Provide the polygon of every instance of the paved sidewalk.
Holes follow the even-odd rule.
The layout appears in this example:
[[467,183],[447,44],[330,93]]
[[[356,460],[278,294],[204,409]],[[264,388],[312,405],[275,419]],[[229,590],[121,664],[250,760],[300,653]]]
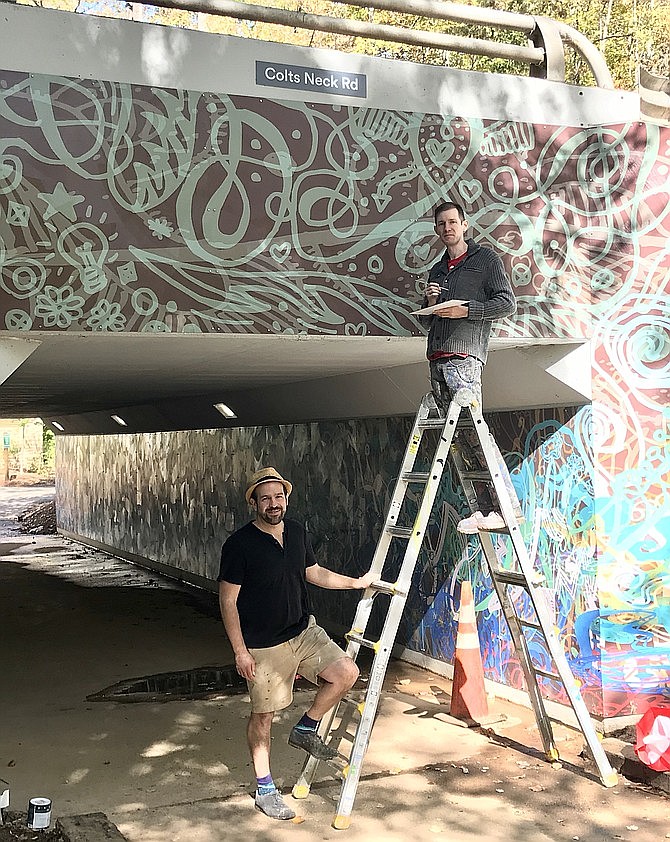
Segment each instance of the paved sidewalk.
[[[669,802],[665,796],[622,779],[614,789],[602,788],[591,765],[580,756],[582,735],[560,724],[555,730],[563,759],[562,768],[553,768],[543,760],[539,735],[530,710],[496,700],[489,707],[501,720],[489,729],[469,730],[448,715],[450,681],[396,661],[388,675],[349,831],[336,831],[330,826],[339,789],[324,767],[307,800],[293,803],[303,821],[275,823],[253,809],[252,772],[244,739],[248,705],[243,695],[215,699],[128,704],[86,701],[88,696],[121,680],[163,672],[230,664],[232,657],[213,598],[57,536],[27,536],[12,531],[10,515],[0,543],[0,639],[2,643],[0,711],[0,776],[11,784],[12,809],[25,809],[29,798],[40,794],[53,800],[53,819],[102,811],[130,842],[227,842],[302,840],[417,840],[545,842],[619,840],[654,842],[670,837]],[[276,778],[287,794],[301,769],[303,755],[286,744],[289,728],[309,704],[310,692],[299,690],[293,706],[279,714],[274,728],[273,769]],[[0,490],[0,519],[5,499],[12,489]]]

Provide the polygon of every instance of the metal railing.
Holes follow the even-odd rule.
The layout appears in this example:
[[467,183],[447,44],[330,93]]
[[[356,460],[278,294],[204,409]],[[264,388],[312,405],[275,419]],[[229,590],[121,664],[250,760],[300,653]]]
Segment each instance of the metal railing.
[[344,18],[338,18],[240,2],[236,0],[139,0],[141,4],[223,16],[248,21],[256,21],[316,31],[438,49],[442,50],[511,60],[529,65],[531,75],[553,81],[565,82],[565,46],[569,45],[582,57],[590,69],[598,88],[614,89],[613,81],[603,55],[584,35],[568,25],[546,17],[521,14],[437,0],[333,0],[338,3],[478,26],[487,26],[526,34],[528,41],[526,46],[516,44]]

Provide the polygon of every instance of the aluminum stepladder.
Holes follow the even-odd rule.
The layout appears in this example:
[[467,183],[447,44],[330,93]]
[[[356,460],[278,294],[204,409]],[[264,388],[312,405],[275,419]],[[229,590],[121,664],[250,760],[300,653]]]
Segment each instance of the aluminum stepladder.
[[[495,490],[519,570],[512,572],[500,568],[490,534],[480,533],[482,548],[490,569],[492,580],[521,662],[530,698],[548,760],[558,760],[551,726],[537,682],[538,675],[562,682],[605,786],[615,786],[617,778],[600,743],[561,646],[553,631],[547,608],[536,592],[536,578],[497,461],[489,430],[472,391],[463,388],[454,397],[445,416],[429,392],[421,402],[408,442],[383,529],[371,565],[377,578],[359,601],[351,630],[346,636],[348,643],[346,653],[356,661],[362,646],[374,653],[365,696],[361,703],[345,697],[322,721],[319,732],[324,739],[337,736],[352,742],[349,759],[338,757],[330,762],[344,779],[332,825],[338,830],[349,827],[355,797],[392,649],[435,500],[450,454],[472,511],[478,508],[474,482],[488,482]],[[456,430],[464,427],[475,431],[488,470],[471,471],[451,446]],[[523,629],[543,634],[557,670],[556,675],[534,667]],[[386,594],[390,601],[379,640],[372,640],[365,637],[375,597]],[[406,547],[396,580],[392,582],[381,579],[393,538],[405,541]],[[518,617],[512,600],[507,591],[509,586],[522,588],[528,593],[538,619],[532,623]],[[398,519],[410,486],[424,486],[413,526],[398,526]],[[439,431],[439,439],[428,471],[414,470],[423,436],[429,430]],[[293,791],[294,798],[307,798],[319,761],[309,756]],[[353,737],[340,727],[333,731],[335,718],[347,721],[342,711],[348,707],[351,714],[360,716]],[[469,409],[462,419],[463,408]]]

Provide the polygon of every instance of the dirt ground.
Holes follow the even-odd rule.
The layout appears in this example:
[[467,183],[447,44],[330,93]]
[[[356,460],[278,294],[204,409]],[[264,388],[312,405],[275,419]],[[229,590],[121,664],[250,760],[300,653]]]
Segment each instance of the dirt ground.
[[[11,783],[12,808],[26,808],[30,796],[45,795],[53,800],[52,832],[60,819],[101,811],[130,842],[271,842],[425,842],[436,837],[455,842],[612,842],[656,842],[670,838],[670,799],[620,776],[615,787],[605,789],[584,756],[582,734],[557,723],[555,733],[563,763],[560,769],[544,761],[537,725],[528,709],[491,697],[489,707],[495,721],[489,728],[469,729],[449,716],[450,680],[400,662],[392,662],[381,696],[380,709],[356,800],[351,829],[344,833],[330,827],[341,784],[322,768],[307,800],[294,801],[289,794],[303,764],[302,754],[286,745],[288,730],[309,706],[312,691],[297,690],[293,704],[279,715],[273,729],[273,767],[275,778],[302,819],[300,824],[272,822],[253,809],[253,775],[244,736],[249,704],[244,696],[126,704],[110,700],[91,702],[91,694],[130,678],[231,663],[231,652],[217,616],[215,594],[203,594],[56,535],[19,534],[17,517],[30,506],[26,488],[0,490],[0,598],[0,639],[4,647],[2,670],[10,692],[0,694],[0,776]],[[0,842],[65,842],[28,829],[20,819],[13,835],[0,836]],[[36,507],[48,502],[48,494],[34,494]]]
[[51,534],[55,534],[57,530],[56,523],[56,514],[55,501],[52,500],[39,505],[30,507],[17,517],[19,532],[26,534],[38,534],[42,535]]
[[7,487],[53,487],[55,481],[53,475],[46,475],[38,473],[29,473],[25,472],[17,475],[13,475],[11,479],[4,484]]
[[27,826],[27,813],[23,812],[9,811],[4,811],[4,823],[0,828],[0,842],[67,842],[62,835],[56,828],[52,827],[46,830],[33,830]]
[[[48,830],[35,830],[27,826],[27,812],[4,810],[3,815],[3,823],[0,827],[0,842],[67,842],[59,830],[52,825]],[[18,528],[21,533],[34,534],[54,534],[56,530],[55,501],[51,500],[44,503],[29,506],[16,517]],[[53,480],[47,480],[35,475],[23,475],[7,484],[13,487],[43,487],[48,488],[53,486]]]

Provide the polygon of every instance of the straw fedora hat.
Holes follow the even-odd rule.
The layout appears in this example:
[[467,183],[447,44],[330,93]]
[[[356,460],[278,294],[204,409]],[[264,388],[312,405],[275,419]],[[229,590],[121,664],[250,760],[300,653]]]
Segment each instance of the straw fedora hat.
[[251,476],[249,481],[250,483],[245,493],[246,502],[250,504],[252,495],[256,488],[263,483],[272,481],[279,482],[284,486],[287,499],[292,490],[292,485],[288,480],[284,479],[278,471],[273,467],[264,467],[254,472]]

